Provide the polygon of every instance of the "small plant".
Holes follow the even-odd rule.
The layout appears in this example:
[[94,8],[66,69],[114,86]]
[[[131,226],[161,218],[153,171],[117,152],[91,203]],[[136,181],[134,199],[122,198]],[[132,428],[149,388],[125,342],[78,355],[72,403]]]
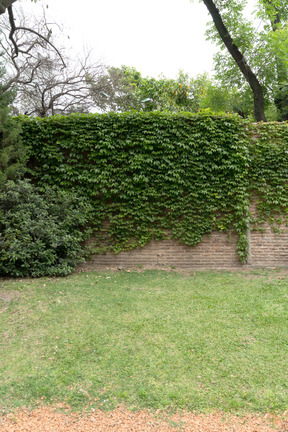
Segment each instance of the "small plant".
[[81,243],[85,238],[85,234],[89,230],[83,231],[82,228],[87,224],[90,207],[84,199],[72,193],[46,187],[42,191],[27,181],[8,182],[0,195],[0,275],[17,277],[22,276],[65,275],[69,274],[81,260],[83,253]]

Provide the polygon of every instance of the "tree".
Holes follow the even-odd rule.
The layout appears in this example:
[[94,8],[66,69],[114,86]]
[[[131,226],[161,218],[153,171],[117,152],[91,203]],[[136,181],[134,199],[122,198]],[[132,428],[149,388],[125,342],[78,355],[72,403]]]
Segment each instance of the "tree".
[[100,82],[103,91],[98,92],[97,84],[91,76],[87,75],[87,82],[90,86],[90,93],[95,103],[103,112],[108,111],[122,112],[132,110],[130,109],[140,110],[142,109],[141,102],[141,97],[136,86],[131,81],[125,72],[125,67],[120,68],[116,67],[108,67],[106,73],[101,77]]
[[[55,50],[55,33],[47,24],[45,12],[42,19],[33,20],[18,13],[16,21],[21,24],[16,28],[20,29],[14,34],[13,41],[9,38],[10,32],[10,26],[5,15],[0,19],[3,36],[0,43],[7,66],[7,78],[6,89],[17,87],[17,95],[13,104],[15,114],[36,115],[42,117],[57,114],[69,114],[73,112],[89,112],[95,104],[90,95],[90,86],[87,81],[88,75],[95,84],[95,90],[100,91],[99,84],[99,79],[104,73],[104,69],[100,62],[92,62],[88,53],[84,59],[70,59],[65,53],[65,49],[61,47],[59,56],[59,49]],[[26,28],[31,29],[27,33]]]
[[227,87],[217,80],[208,78],[204,75],[196,77],[199,82],[199,109],[209,109],[216,113],[222,113],[224,112],[235,113],[244,118],[248,118],[253,119],[253,98],[249,89],[242,89],[241,91],[235,86],[231,86]]
[[8,8],[12,6],[12,4],[17,0],[0,0],[0,15],[5,13],[7,9]]
[[[15,93],[10,89],[11,83],[8,78],[7,80],[6,71],[2,64],[4,57],[2,52],[1,54],[0,77],[1,81],[0,88],[0,190],[3,190],[7,181],[19,179],[24,172],[27,158],[26,149],[21,140],[20,135],[20,128],[12,118],[10,114],[11,109],[9,107],[15,97]],[[9,9],[9,22],[13,16],[12,5],[16,0],[0,0],[0,16]],[[13,29],[11,26],[10,31],[11,37],[13,40]]]
[[189,75],[181,71],[176,79],[169,79],[162,75],[158,78],[148,77],[143,77],[142,73],[131,67],[123,66],[119,68],[112,67],[107,70],[107,74],[102,76],[101,83],[103,89],[100,93],[94,85],[93,80],[90,81],[91,89],[91,94],[97,106],[101,106],[103,111],[126,111],[130,110],[145,111],[150,111],[157,110],[162,111],[166,110],[173,111],[186,111],[195,112],[200,108],[199,99],[201,93],[200,88],[203,83],[198,78],[194,79],[190,78]]
[[123,66],[120,68],[110,67],[100,80],[102,91],[99,92],[91,80],[91,93],[96,105],[104,111],[126,111],[130,110],[145,111],[159,110],[162,111],[167,110],[175,112],[181,111],[196,112],[200,110],[208,108],[214,112],[230,112],[237,113],[243,117],[251,117],[253,110],[253,104],[249,93],[245,92],[240,92],[235,86],[227,88],[220,83],[210,78],[207,73],[201,74],[193,78],[181,71],[176,79],[169,79],[162,75],[157,79],[149,77],[143,77],[140,72],[134,68]]
[[287,0],[258,0],[255,15],[261,22],[256,24],[253,20],[246,20],[245,13],[246,0],[238,0],[233,2],[226,0],[203,0],[214,22],[214,26],[208,33],[208,37],[216,41],[221,41],[221,50],[216,57],[216,64],[217,76],[225,83],[231,85],[237,85],[240,90],[245,89],[247,83],[252,91],[254,100],[254,114],[257,121],[266,121],[265,110],[272,99],[277,107],[279,121],[288,119],[287,103],[288,99],[287,76],[288,64],[287,59],[288,49],[287,16]]
[[[19,52],[23,52],[18,45],[15,39],[15,33],[16,33],[20,30],[33,33],[40,37],[53,47],[60,57],[62,56],[55,46],[53,46],[51,42],[44,36],[32,29],[28,27],[24,27],[22,26],[16,25],[15,21],[13,8],[12,5],[18,0],[0,0],[0,15],[4,14],[7,10],[8,13],[10,29],[9,27],[9,38],[12,43],[14,47],[14,57],[18,56]],[[36,3],[38,1],[36,0],[31,0],[31,1]]]
[[87,57],[83,62],[79,61],[65,60],[66,64],[66,68],[61,67],[57,57],[50,51],[42,60],[40,66],[37,62],[32,66],[30,71],[25,70],[25,74],[30,72],[30,78],[33,74],[33,80],[16,82],[17,88],[17,96],[13,105],[15,114],[19,113],[31,116],[35,115],[40,117],[44,117],[57,114],[68,115],[74,112],[88,113],[95,108],[95,104],[93,100],[90,96],[90,89],[86,82],[87,74],[92,75],[97,84],[98,77],[102,75],[103,68],[101,64],[94,65],[88,64],[89,58]]
[[[26,151],[19,137],[20,129],[10,115],[10,109],[7,107],[13,98],[13,93],[11,92],[3,91],[2,86],[0,86],[0,190],[2,190],[7,180],[16,180],[23,173],[26,160]],[[1,79],[4,77],[4,70],[2,67],[0,75]]]
[[[14,3],[18,0],[0,0],[0,15],[3,14],[7,11],[7,9],[12,7],[13,3]],[[31,0],[31,1],[36,3],[38,1],[36,0]]]

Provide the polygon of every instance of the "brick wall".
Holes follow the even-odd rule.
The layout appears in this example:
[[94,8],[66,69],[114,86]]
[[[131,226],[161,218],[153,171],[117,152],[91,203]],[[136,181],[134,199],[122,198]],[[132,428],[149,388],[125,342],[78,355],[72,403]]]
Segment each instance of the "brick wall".
[[160,242],[152,241],[144,247],[140,247],[131,251],[121,252],[117,254],[111,253],[94,255],[90,261],[85,264],[84,268],[89,269],[94,268],[94,269],[106,267],[117,268],[135,268],[139,267],[148,268],[171,268],[194,269],[206,269],[204,268],[219,269],[232,268],[241,266],[236,250],[236,243],[237,239],[235,235],[231,235],[219,232],[215,232],[210,235],[203,238],[202,242],[195,246],[188,246],[173,240],[165,240]]
[[258,267],[288,267],[288,236],[287,227],[281,227],[279,234],[274,233],[268,224],[261,227],[265,229],[265,232],[253,231],[250,232],[250,254],[249,261],[253,266]]
[[208,269],[222,269],[264,267],[288,267],[288,234],[287,229],[282,228],[280,234],[275,234],[267,224],[264,232],[252,231],[249,236],[250,240],[250,253],[247,265],[242,265],[236,251],[236,246],[237,238],[235,234],[230,234],[219,232],[214,232],[210,235],[203,238],[202,242],[195,246],[188,246],[173,240],[167,240],[159,242],[152,241],[147,246],[116,254],[112,253],[95,255],[88,262],[80,267],[86,270],[108,268],[158,268],[195,270]]

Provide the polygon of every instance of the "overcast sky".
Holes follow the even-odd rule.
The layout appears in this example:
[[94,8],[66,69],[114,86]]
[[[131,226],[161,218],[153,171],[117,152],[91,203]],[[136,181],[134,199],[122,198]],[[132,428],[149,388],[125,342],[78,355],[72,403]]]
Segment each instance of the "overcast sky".
[[[156,77],[162,73],[168,77],[175,77],[180,69],[192,76],[205,72],[212,72],[213,66],[213,54],[216,50],[214,46],[205,39],[206,22],[210,19],[205,5],[196,0],[192,3],[188,0],[147,0],[143,1],[131,0],[84,0],[76,2],[72,0],[41,0],[37,2],[48,6],[47,13],[56,22],[64,25],[64,33],[70,36],[70,40],[66,39],[67,44],[73,46],[73,53],[91,49],[96,60],[100,58],[107,64],[115,66],[127,65],[136,67],[142,74]],[[22,8],[27,11],[27,4],[34,13],[40,8],[29,0],[21,0]],[[17,1],[14,8],[21,4]]]

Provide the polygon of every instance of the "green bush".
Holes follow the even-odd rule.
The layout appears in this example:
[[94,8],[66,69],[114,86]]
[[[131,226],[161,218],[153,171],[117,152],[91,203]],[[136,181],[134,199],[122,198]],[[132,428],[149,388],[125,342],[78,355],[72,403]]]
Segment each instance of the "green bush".
[[83,255],[81,244],[88,234],[88,229],[83,230],[82,227],[87,226],[90,209],[90,205],[80,197],[72,193],[49,187],[41,190],[27,181],[8,182],[0,195],[0,275],[17,277],[22,276],[30,276],[37,277],[47,275],[59,275],[63,276],[69,274],[81,260]]

